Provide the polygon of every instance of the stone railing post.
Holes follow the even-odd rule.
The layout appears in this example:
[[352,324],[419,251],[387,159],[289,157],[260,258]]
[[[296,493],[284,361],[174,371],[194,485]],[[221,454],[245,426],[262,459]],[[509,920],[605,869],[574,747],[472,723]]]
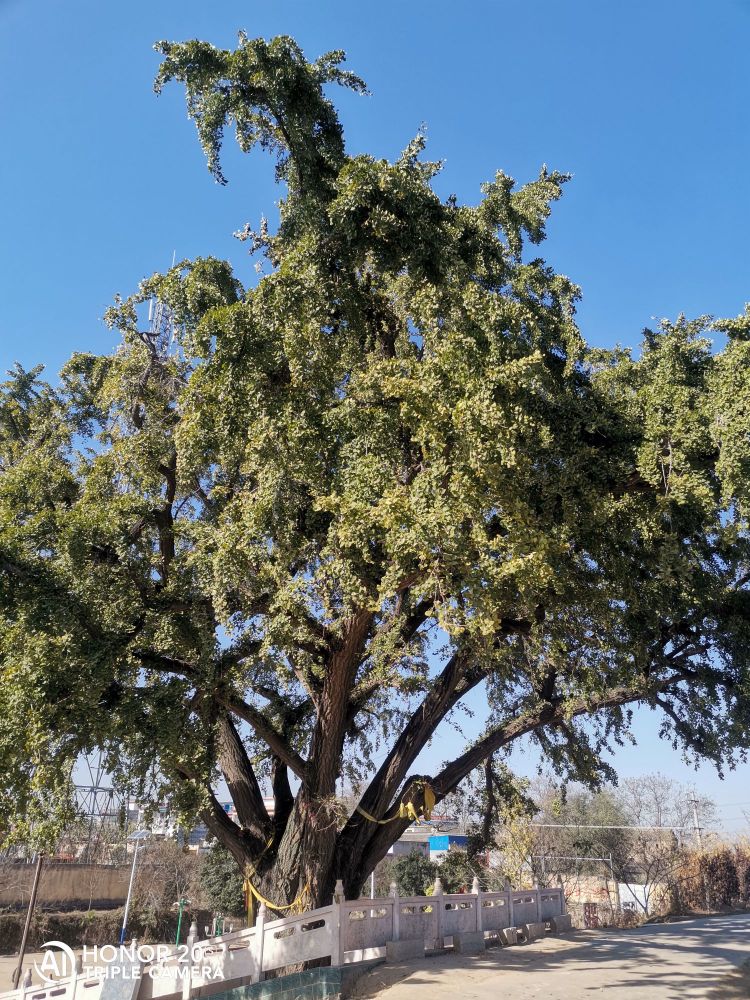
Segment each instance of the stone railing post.
[[[185,980],[187,976],[188,997],[189,996],[190,982],[190,970],[193,965],[198,964],[195,958],[194,948],[198,939],[198,931],[197,920],[194,918],[191,922],[186,940],[186,958],[184,963],[184,967],[180,969],[182,993],[184,997],[186,984]],[[183,963],[178,962],[178,966]]]
[[222,979],[225,980],[230,977],[230,969],[229,965],[230,959],[229,942],[223,941],[221,948],[221,971]]
[[537,922],[542,922],[542,916],[541,892],[539,882],[535,881],[533,885],[533,889],[536,896],[536,900]]
[[345,898],[342,879],[336,880],[332,904],[332,937],[331,966],[342,966],[344,958],[343,946],[344,922],[342,919],[342,904]]
[[436,877],[434,885],[433,896],[435,900],[434,910],[436,914],[435,927],[435,949],[444,949],[443,922],[444,907],[443,894],[443,885],[440,878]]
[[264,903],[260,903],[258,909],[255,926],[255,939],[254,943],[255,959],[255,970],[252,978],[254,982],[261,982],[263,978],[264,936],[264,927],[266,920],[267,910]]
[[389,894],[393,900],[393,924],[392,933],[394,942],[400,940],[400,910],[398,888],[396,881],[391,881],[389,888]]
[[192,950],[198,939],[199,930],[198,929],[197,921],[194,917],[189,927],[189,931],[186,940],[187,951],[189,960],[192,962]]
[[472,894],[476,896],[476,900],[475,904],[476,910],[476,932],[483,932],[482,893],[478,876],[475,876],[472,883]]
[[[188,957],[183,962],[180,970],[181,978],[181,996],[182,1000],[189,1000],[192,988],[192,972],[194,963],[192,954],[188,954]],[[202,957],[198,964],[202,970],[203,964]]]

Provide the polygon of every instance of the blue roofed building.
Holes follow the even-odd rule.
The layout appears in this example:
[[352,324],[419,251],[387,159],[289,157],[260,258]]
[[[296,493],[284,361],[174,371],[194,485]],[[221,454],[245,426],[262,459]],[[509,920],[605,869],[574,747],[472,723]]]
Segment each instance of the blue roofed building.
[[468,843],[468,837],[464,835],[452,834],[434,834],[429,837],[429,842],[430,860],[440,863],[444,858],[450,849],[466,851]]

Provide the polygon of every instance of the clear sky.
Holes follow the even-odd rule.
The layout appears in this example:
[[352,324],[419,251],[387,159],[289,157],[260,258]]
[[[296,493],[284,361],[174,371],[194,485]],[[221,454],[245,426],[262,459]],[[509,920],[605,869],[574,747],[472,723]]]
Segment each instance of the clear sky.
[[[635,344],[643,326],[662,316],[739,313],[750,296],[747,237],[750,231],[748,43],[750,39],[750,0],[635,0],[627,5],[593,0],[470,0],[462,4],[439,0],[316,0],[150,0],[0,0],[0,373],[15,361],[47,364],[50,377],[75,350],[107,350],[115,341],[99,320],[115,292],[130,293],[141,278],[181,257],[211,254],[231,259],[243,281],[252,282],[252,263],[231,233],[274,212],[273,166],[261,153],[245,158],[226,145],[227,188],[213,184],[185,111],[182,90],[173,84],[157,100],[150,87],[159,63],[153,42],[198,37],[231,47],[241,27],[251,35],[293,34],[312,58],[333,47],[347,50],[350,67],[366,78],[373,96],[337,95],[351,150],[395,157],[425,121],[431,157],[446,160],[438,190],[470,202],[499,167],[521,180],[533,178],[542,163],[575,175],[552,218],[544,255],[584,288],[579,318],[584,335],[595,345]],[[730,829],[746,826],[741,810],[750,808],[750,767],[744,766],[720,784],[710,769],[687,770],[659,736],[647,712],[636,720],[641,747],[619,752],[615,761],[624,776],[659,769],[714,795]],[[442,745],[429,752],[435,761],[448,756],[457,739],[447,730]]]

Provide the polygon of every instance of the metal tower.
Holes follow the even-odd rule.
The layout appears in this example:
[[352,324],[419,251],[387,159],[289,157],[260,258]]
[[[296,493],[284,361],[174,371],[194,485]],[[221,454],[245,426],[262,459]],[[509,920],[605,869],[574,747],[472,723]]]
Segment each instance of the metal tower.
[[123,822],[125,803],[124,796],[109,784],[105,784],[103,780],[107,778],[102,761],[102,753],[98,753],[83,758],[83,765],[87,771],[83,776],[88,778],[88,783],[75,785],[76,802],[79,813],[87,823],[88,830],[84,860],[90,862],[98,845],[105,825],[113,829]]

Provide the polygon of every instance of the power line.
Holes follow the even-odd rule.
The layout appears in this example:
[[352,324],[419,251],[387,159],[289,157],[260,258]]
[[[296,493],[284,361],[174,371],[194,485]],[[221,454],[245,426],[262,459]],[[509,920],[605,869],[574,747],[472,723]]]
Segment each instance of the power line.
[[651,826],[643,825],[606,825],[575,823],[570,824],[531,823],[531,826],[540,828],[563,829],[595,829],[618,830],[665,830],[663,831],[694,829],[694,827],[690,826],[656,825]]
[[599,861],[611,863],[612,859],[611,855],[605,857],[583,856],[572,856],[550,855],[533,855],[530,857],[544,860],[561,860],[584,861]]

